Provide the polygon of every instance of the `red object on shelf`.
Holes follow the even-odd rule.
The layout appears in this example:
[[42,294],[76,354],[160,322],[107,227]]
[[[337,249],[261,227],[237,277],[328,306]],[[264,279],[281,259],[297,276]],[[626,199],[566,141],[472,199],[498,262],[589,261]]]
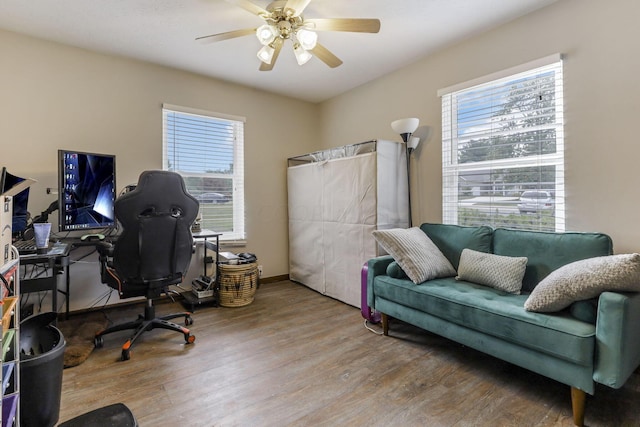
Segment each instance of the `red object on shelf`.
[[[10,284],[13,280],[14,274],[16,273],[18,266],[16,265],[5,273],[3,276],[6,281],[6,282]],[[6,283],[5,285],[5,281],[0,281],[2,284],[2,299],[3,299],[10,293],[10,289],[8,289]]]

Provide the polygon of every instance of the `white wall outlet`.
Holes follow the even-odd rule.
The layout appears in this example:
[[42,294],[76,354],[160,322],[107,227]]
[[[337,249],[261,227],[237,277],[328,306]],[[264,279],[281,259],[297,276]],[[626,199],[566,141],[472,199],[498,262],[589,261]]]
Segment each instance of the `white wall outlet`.
[[257,270],[258,268],[258,273],[259,277],[262,277],[263,271],[263,267],[262,265],[258,265]]

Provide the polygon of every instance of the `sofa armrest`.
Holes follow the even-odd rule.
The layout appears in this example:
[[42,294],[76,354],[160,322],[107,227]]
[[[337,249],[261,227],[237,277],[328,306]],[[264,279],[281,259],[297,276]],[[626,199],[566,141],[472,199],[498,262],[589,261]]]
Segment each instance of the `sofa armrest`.
[[604,292],[599,299],[596,326],[596,357],[593,377],[595,381],[613,388],[620,388],[640,363],[640,336],[638,330],[640,323],[640,293],[626,293]]
[[389,264],[393,261],[392,257],[388,255],[384,255],[379,257],[373,258],[368,261],[367,268],[367,304],[371,309],[375,309],[374,304],[374,296],[373,283],[376,276],[382,275],[386,275],[386,270]]

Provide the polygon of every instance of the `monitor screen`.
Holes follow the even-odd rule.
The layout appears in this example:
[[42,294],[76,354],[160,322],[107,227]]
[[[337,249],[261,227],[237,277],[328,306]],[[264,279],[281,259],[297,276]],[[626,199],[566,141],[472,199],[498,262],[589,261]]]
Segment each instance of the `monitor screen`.
[[[29,216],[28,209],[29,188],[27,188],[13,197],[12,216],[12,235],[19,235],[26,230]],[[4,193],[20,182],[24,181],[25,179],[11,174],[3,167],[0,179],[0,194]]]
[[66,231],[99,229],[116,227],[114,204],[116,196],[115,189],[115,156],[109,155],[63,150],[58,150],[59,162],[59,231]]

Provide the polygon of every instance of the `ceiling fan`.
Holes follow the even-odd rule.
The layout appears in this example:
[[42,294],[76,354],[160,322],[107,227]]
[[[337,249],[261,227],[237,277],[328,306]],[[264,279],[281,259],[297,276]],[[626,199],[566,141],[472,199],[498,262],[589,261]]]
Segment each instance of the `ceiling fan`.
[[209,35],[196,38],[196,40],[207,43],[216,42],[252,34],[256,35],[263,47],[258,51],[257,55],[261,62],[260,71],[268,71],[272,70],[284,43],[288,39],[292,41],[295,56],[299,65],[305,64],[314,55],[330,67],[334,68],[341,65],[342,61],[317,41],[318,37],[316,31],[332,31],[377,33],[380,28],[380,21],[376,19],[353,19],[349,18],[315,19],[304,19],[302,13],[311,0],[277,0],[268,5],[265,9],[247,0],[224,0],[242,8],[262,18],[266,23],[256,28],[250,28]]

